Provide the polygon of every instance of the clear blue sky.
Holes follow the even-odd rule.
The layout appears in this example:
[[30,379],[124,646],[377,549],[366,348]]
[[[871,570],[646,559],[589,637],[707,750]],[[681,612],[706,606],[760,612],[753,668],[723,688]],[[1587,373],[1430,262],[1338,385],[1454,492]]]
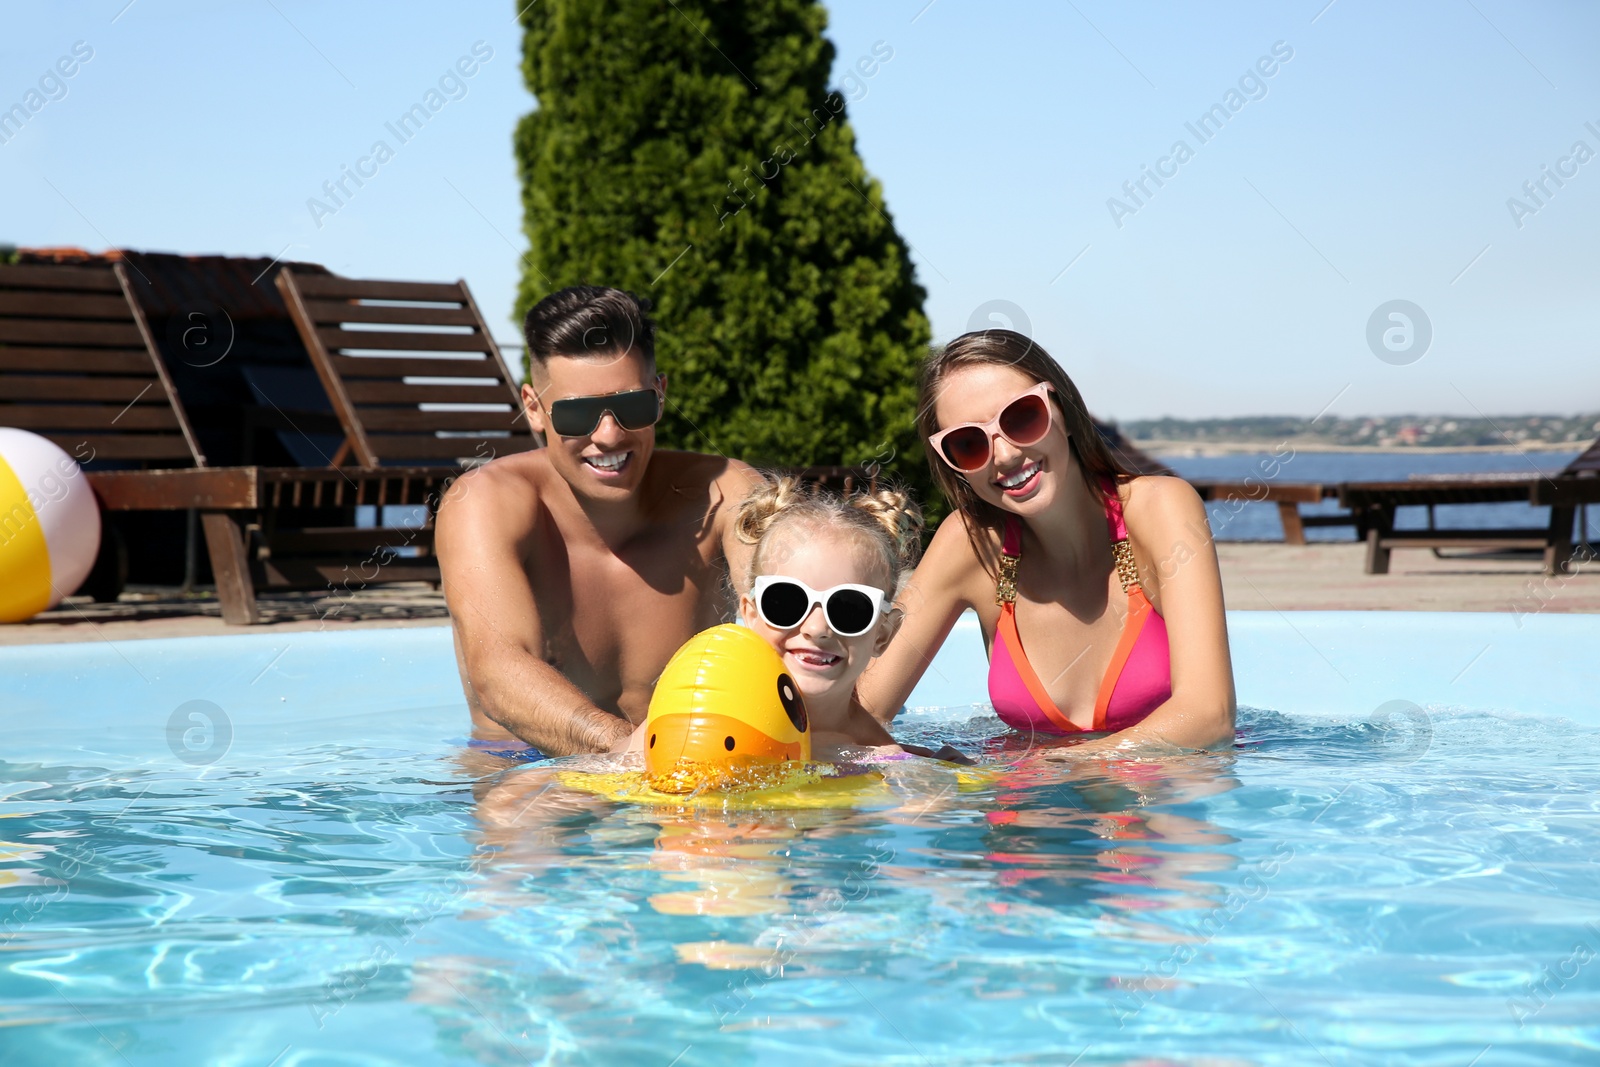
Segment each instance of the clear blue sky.
[[[999,4],[969,0],[888,0],[830,6],[838,79],[880,41],[894,56],[849,93],[860,150],[914,254],[937,338],[960,334],[982,304],[1001,299],[1022,309],[1034,335],[1068,367],[1097,413],[1117,418],[1285,413],[1513,413],[1600,410],[1600,133],[1600,10],[1595,4],[1465,0],[1133,6],[1099,1]],[[516,341],[510,310],[523,238],[510,141],[515,119],[534,105],[519,80],[520,39],[511,2],[325,4],[304,0],[89,0],[13,6],[0,48],[0,108],[10,108],[46,78],[49,98],[0,148],[0,241],[292,257],[360,277],[467,278],[499,338]],[[452,100],[319,229],[306,203],[368,147],[479,40],[494,51]],[[1384,363],[1368,347],[1367,322],[1377,306],[1395,298],[1418,304],[1432,323],[1432,346],[1417,362]],[[1188,128],[1280,42],[1294,54],[1234,99],[1242,104],[1204,144]],[[1534,203],[1521,189],[1545,167],[1577,171]],[[1158,165],[1177,173],[1133,202],[1121,188]],[[46,77],[81,40],[94,54],[58,83]],[[1506,201],[1514,196],[1536,210],[1515,221]],[[1577,140],[1598,154],[1581,166],[1570,154]],[[1193,158],[1160,163],[1181,138]],[[1109,197],[1136,209],[1114,222]]]

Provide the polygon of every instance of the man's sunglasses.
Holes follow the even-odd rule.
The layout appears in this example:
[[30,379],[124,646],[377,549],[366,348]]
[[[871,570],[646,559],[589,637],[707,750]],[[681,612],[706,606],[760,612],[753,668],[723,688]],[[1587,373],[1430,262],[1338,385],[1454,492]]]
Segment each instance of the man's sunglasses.
[[1052,404],[1048,398],[1053,389],[1047,381],[1041,383],[1007,403],[993,420],[986,423],[965,423],[942,430],[928,437],[929,444],[945,463],[959,472],[972,473],[982,469],[992,460],[992,436],[997,433],[1015,446],[1026,447],[1038,443],[1050,430],[1053,420]]
[[658,388],[645,388],[600,395],[572,397],[555,401],[548,405],[550,428],[560,437],[578,437],[590,435],[597,429],[605,414],[609,413],[623,429],[630,431],[643,430],[657,423],[663,411],[664,399]]
[[779,576],[768,575],[755,579],[753,596],[760,618],[775,629],[790,630],[800,626],[816,605],[821,604],[828,627],[834,634],[844,637],[860,636],[872,628],[881,614],[887,614],[890,609],[883,590],[865,585],[842,584],[818,592],[795,579]]

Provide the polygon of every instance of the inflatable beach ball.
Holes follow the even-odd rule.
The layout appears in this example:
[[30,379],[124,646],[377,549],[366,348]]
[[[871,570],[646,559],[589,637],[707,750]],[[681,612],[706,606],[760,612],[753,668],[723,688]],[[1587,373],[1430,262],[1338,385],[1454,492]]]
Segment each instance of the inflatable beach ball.
[[0,622],[18,622],[43,611],[75,592],[90,572],[97,557],[101,533],[99,511],[93,491],[73,458],[47,439],[22,430],[0,427]]

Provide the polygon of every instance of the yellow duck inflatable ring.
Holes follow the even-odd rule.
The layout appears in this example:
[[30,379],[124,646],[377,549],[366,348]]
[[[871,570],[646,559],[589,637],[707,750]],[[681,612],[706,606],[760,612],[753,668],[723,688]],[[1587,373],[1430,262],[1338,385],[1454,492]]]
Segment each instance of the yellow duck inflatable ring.
[[[862,766],[812,762],[811,731],[802,695],[776,652],[752,630],[738,625],[719,625],[695,635],[673,655],[659,680],[646,715],[644,771],[558,771],[557,778],[564,786],[615,801],[666,807],[730,810],[885,807],[901,802],[879,771]],[[962,791],[980,786],[983,780],[977,769],[949,768],[956,772],[956,788]]]
[[776,651],[749,628],[731,624],[714,627],[696,635],[676,652],[659,678],[647,713],[645,758],[648,784],[659,793],[682,794],[705,790],[736,791],[769,782],[785,762],[810,760],[811,738],[803,698]]
[[694,636],[674,654],[659,679],[646,716],[645,771],[590,772],[564,771],[557,776],[565,786],[614,800],[647,804],[722,809],[840,807],[893,800],[878,773],[843,775],[833,765],[812,763],[811,732],[802,696],[778,654],[753,631],[737,624],[715,626]]

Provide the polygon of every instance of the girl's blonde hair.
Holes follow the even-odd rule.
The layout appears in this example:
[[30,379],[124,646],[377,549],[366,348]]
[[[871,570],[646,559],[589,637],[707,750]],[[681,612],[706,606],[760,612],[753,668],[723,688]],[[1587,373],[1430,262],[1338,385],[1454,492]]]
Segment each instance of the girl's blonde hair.
[[887,592],[897,596],[920,551],[923,517],[920,508],[908,493],[894,487],[879,487],[842,495],[816,482],[806,483],[793,476],[766,475],[740,506],[736,522],[736,534],[743,543],[756,546],[750,562],[750,580],[764,573],[765,553],[775,532],[798,522],[852,531],[880,549],[890,577]]

